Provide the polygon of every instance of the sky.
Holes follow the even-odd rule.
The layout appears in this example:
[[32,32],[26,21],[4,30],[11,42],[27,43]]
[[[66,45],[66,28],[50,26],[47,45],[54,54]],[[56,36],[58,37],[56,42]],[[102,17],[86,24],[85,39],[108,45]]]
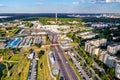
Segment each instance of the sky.
[[0,13],[53,13],[57,12],[58,13],[120,13],[120,0],[0,0]]

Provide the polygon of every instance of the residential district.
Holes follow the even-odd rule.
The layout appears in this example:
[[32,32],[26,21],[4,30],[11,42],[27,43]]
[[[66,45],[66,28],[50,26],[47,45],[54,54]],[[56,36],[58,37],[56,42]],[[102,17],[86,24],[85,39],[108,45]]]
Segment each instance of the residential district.
[[36,20],[31,20],[31,18],[20,19],[16,19],[11,21],[5,22],[1,22],[0,25],[0,80],[119,80],[120,78],[120,20],[117,18],[108,18],[110,19],[104,18],[91,18],[93,17],[87,18],[57,18],[57,15],[56,18],[42,17]]

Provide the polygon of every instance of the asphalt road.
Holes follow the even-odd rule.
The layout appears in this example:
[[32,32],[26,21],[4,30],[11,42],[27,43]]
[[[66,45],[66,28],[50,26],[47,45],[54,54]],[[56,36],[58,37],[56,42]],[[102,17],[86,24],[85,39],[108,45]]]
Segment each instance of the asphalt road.
[[[61,76],[65,79],[63,80],[78,80],[77,76],[76,75],[68,62],[64,55],[64,53],[60,46],[58,45],[53,45],[52,48],[53,46],[53,50],[55,53],[56,61],[57,59],[60,69],[60,74],[61,72],[63,76]],[[56,33],[53,33],[52,36],[52,41],[51,39],[52,43],[51,41],[52,44],[58,43],[58,38]]]

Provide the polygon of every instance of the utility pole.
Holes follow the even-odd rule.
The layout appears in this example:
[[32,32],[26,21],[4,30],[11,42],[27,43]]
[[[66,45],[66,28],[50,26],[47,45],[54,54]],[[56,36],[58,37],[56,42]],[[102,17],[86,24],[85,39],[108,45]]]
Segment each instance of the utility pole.
[[58,16],[57,18],[57,11],[55,15],[56,21],[56,25],[58,22],[58,18],[57,20]]

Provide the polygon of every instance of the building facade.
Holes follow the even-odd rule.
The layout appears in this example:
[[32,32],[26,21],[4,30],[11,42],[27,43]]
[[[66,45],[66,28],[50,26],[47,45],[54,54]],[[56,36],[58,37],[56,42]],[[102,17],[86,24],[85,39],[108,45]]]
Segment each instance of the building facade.
[[111,44],[113,45],[108,45],[107,50],[110,54],[115,55],[120,49],[120,45],[116,44]]
[[120,64],[119,62],[116,66],[115,70],[115,74],[118,79],[120,79]]

